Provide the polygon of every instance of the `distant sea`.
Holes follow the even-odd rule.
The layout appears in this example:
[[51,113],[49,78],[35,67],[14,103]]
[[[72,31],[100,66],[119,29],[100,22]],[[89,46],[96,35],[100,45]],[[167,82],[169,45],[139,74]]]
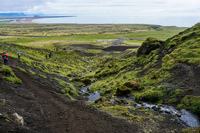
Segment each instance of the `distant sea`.
[[138,16],[138,17],[129,16],[123,15],[125,16],[85,16],[82,15],[75,17],[53,18],[51,18],[37,19],[36,22],[41,23],[68,23],[87,24],[153,24],[167,26],[187,27],[190,27],[194,25],[199,22],[200,22],[200,18],[198,17],[142,17]]

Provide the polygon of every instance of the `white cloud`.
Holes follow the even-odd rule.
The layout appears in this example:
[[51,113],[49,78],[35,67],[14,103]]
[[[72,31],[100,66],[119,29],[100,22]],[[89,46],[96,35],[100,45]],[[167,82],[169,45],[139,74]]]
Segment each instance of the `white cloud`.
[[91,0],[83,0],[85,1],[79,0],[63,0],[47,1],[43,1],[43,5],[39,5],[37,2],[34,7],[33,7],[26,11],[30,13],[32,12],[36,13],[39,12],[43,12],[49,14],[102,14],[107,15],[122,14],[126,15],[128,14],[132,14],[136,16],[159,16],[157,15],[164,16],[199,16],[200,14],[200,7],[199,9],[200,1],[198,0],[189,0],[191,1],[185,0],[180,1],[170,0],[95,0],[97,1]]
[[0,0],[0,6],[1,4],[0,12],[23,12],[32,14],[35,13],[54,14],[71,15],[75,15],[79,16],[82,15],[105,16],[120,16],[125,17],[123,16],[134,17],[145,17],[147,18],[151,17],[159,20],[164,17],[172,18],[187,17],[194,17],[199,18],[200,14],[200,0]]

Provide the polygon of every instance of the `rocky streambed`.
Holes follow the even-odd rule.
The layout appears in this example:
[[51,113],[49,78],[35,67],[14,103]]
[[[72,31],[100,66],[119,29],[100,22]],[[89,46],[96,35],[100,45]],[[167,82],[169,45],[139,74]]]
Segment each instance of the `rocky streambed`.
[[[154,104],[145,102],[139,103],[136,102],[134,96],[123,96],[125,97],[119,96],[111,96],[112,98],[110,100],[112,104],[116,104],[115,103],[120,100],[119,99],[124,102],[122,103],[128,103],[126,102],[131,101],[135,102],[135,105],[130,108],[136,108],[143,107],[147,110],[156,111],[161,114],[163,115],[167,115],[168,114],[173,115],[174,119],[178,120],[179,122],[184,124],[184,126],[189,127],[200,127],[200,122],[197,116],[196,116],[190,112],[184,109],[183,109],[180,111],[171,106],[165,105],[158,106]],[[89,90],[93,84],[93,83],[87,87],[82,87],[81,90],[81,94],[87,97],[90,102],[94,102],[96,100],[100,99],[101,97],[99,92],[97,91],[90,93]]]

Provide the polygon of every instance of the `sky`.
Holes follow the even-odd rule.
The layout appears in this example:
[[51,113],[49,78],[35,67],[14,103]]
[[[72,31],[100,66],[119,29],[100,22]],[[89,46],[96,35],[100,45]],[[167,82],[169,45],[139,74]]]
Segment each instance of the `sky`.
[[104,16],[113,18],[113,21],[117,16],[120,18],[130,17],[134,18],[141,19],[134,22],[149,23],[164,23],[164,21],[168,21],[168,25],[173,24],[173,18],[174,20],[174,24],[180,26],[191,26],[196,23],[200,21],[200,0],[0,0],[0,6],[1,4],[0,11],[1,13],[10,12],[23,12],[27,14],[36,14],[41,13],[45,14],[64,15],[87,16],[85,15],[93,16],[97,16],[101,17]]

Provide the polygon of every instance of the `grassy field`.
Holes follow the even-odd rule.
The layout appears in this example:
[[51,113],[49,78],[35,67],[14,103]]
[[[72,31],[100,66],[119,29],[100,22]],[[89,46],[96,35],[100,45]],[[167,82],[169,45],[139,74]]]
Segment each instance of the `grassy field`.
[[[184,27],[165,27],[157,25],[151,25],[129,24],[104,24],[100,25],[88,24],[16,24],[0,23],[0,34],[4,34],[5,36],[0,36],[0,42],[4,42],[17,44],[25,46],[37,48],[37,47],[46,49],[51,49],[56,48],[54,44],[64,45],[73,44],[86,44],[105,45],[107,46],[111,44],[112,40],[115,40],[121,38],[132,38],[135,40],[126,40],[122,42],[126,45],[134,45],[139,46],[145,39],[149,37],[153,37],[164,40],[176,34],[185,29]],[[7,35],[12,35],[8,37]]]

